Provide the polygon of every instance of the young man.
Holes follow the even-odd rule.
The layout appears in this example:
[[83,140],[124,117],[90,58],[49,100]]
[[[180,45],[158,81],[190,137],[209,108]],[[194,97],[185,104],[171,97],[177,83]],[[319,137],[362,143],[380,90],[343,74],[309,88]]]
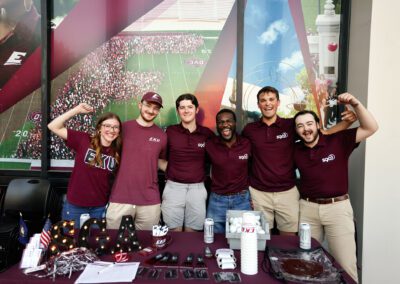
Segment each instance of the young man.
[[[261,88],[257,95],[258,106],[262,113],[262,117],[259,121],[247,124],[242,133],[243,136],[248,138],[252,145],[252,166],[250,176],[250,191],[254,210],[263,211],[271,229],[274,225],[274,219],[276,219],[277,226],[281,234],[295,234],[298,230],[299,198],[299,194],[295,184],[295,175],[293,159],[294,142],[295,127],[294,129],[293,119],[288,119],[282,118],[277,115],[277,111],[280,104],[278,90],[269,86]],[[331,133],[345,129],[352,123],[353,113],[347,110],[342,118],[344,121],[327,131]],[[344,120],[351,120],[349,123]]]
[[123,215],[132,215],[135,220],[135,228],[141,230],[150,230],[152,226],[159,223],[160,215],[160,195],[158,185],[158,159],[166,159],[166,154],[167,136],[154,122],[162,107],[162,99],[159,94],[152,92],[148,92],[143,97],[139,105],[140,114],[136,120],[131,120],[123,123],[123,147],[121,157],[121,164],[111,193],[110,202],[106,215],[107,221],[107,228],[112,229],[118,229]]
[[251,210],[251,206],[248,179],[248,162],[251,155],[251,145],[249,140],[236,134],[236,115],[232,110],[226,109],[221,109],[216,116],[217,131],[219,136],[209,140],[206,144],[206,151],[211,162],[211,175],[212,179],[211,192],[208,205],[207,214],[207,218],[213,218],[214,222],[214,232],[219,233],[225,233],[225,228],[226,216],[227,210]]
[[348,193],[348,160],[350,155],[360,142],[373,134],[378,128],[377,122],[364,106],[352,94],[346,93],[338,97],[339,102],[352,106],[359,119],[360,127],[351,129],[330,135],[323,135],[320,131],[319,119],[315,113],[310,111],[301,111],[294,116],[296,131],[302,142],[295,146],[294,157],[295,163],[300,172],[300,222],[310,223],[312,237],[316,238],[319,242],[323,241],[325,235],[331,253],[356,282],[357,278],[355,234],[353,212]]
[[168,164],[166,172],[167,181],[162,198],[163,199],[161,207],[164,221],[170,229],[178,231],[187,231],[202,230],[206,213],[206,206],[207,192],[204,185],[205,175],[205,141],[214,135],[211,130],[196,123],[196,115],[199,110],[199,106],[197,98],[191,94],[183,94],[176,99],[176,110],[181,120],[180,124],[169,126],[166,131],[168,138]]

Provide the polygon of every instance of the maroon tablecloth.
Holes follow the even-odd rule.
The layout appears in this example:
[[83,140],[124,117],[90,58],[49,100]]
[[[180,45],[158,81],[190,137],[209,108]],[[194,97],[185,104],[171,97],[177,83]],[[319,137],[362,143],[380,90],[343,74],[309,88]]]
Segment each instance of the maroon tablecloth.
[[[225,236],[221,234],[216,234],[214,243],[210,244],[205,244],[203,240],[203,233],[185,233],[171,232],[173,242],[169,246],[160,252],[166,251],[180,254],[180,263],[190,253],[199,254],[203,254],[205,246],[209,246],[214,253],[217,248],[229,247],[228,246]],[[263,271],[260,266],[265,252],[260,251],[258,255],[259,266],[258,275],[250,276],[240,273],[240,265],[234,270],[222,270],[218,268],[215,259],[205,259],[208,269],[210,277],[209,283],[215,283],[212,272],[230,271],[239,272],[243,283],[282,283]],[[52,279],[42,279],[32,276],[24,275],[17,264],[0,274],[0,283],[52,283]],[[283,248],[289,249],[298,248],[298,237],[290,236],[272,236],[271,240],[267,241],[267,246]],[[158,280],[151,280],[146,278],[140,279],[135,279],[133,283],[158,283],[162,282],[191,284],[194,283],[203,283],[208,282],[203,280],[185,280],[180,272],[178,280],[164,280],[164,274],[163,272]],[[140,243],[144,247],[151,245],[151,235],[150,231],[139,231],[138,235]],[[56,283],[74,283],[81,272],[77,272],[72,275],[70,279],[65,277],[56,277]],[[155,255],[145,257],[136,253],[132,253],[130,261],[141,262],[141,265],[148,266],[144,262],[148,259]],[[344,279],[349,283],[355,283],[345,272]],[[112,257],[108,255],[101,258],[106,261],[112,261]],[[235,256],[240,261],[240,251],[235,249]],[[311,246],[315,247],[319,245],[314,239]],[[113,239],[115,237],[116,231],[111,231],[110,234]]]

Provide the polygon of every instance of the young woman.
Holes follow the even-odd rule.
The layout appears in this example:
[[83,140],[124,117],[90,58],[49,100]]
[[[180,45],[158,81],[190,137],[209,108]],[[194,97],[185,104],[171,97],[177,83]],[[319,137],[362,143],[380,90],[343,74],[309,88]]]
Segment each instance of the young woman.
[[86,103],[82,103],[54,119],[48,126],[52,132],[66,141],[66,145],[75,151],[75,164],[68,184],[67,197],[64,203],[62,211],[62,216],[63,220],[75,220],[75,227],[79,227],[80,214],[87,213],[93,218],[102,218],[105,212],[105,208],[108,201],[111,189],[111,179],[118,167],[120,160],[120,156],[122,144],[121,129],[121,122],[119,117],[112,113],[107,113],[101,116],[96,125],[95,133],[92,137],[88,133],[67,129],[64,124],[68,120],[78,114],[85,114],[93,112],[93,108]]

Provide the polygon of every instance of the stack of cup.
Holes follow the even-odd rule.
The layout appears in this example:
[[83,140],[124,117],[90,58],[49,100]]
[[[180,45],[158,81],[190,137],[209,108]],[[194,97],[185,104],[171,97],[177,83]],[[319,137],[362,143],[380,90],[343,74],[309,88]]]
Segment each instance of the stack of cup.
[[250,212],[243,213],[243,218],[241,236],[241,273],[248,275],[254,275],[258,273],[258,267],[257,244],[257,237],[256,222],[256,218],[254,214]]

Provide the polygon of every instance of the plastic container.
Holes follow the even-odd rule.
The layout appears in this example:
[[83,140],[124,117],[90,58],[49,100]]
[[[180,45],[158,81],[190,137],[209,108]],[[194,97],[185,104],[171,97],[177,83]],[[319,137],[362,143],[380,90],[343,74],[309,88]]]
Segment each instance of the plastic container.
[[230,233],[229,228],[229,221],[231,217],[242,217],[243,213],[248,212],[250,212],[257,216],[260,216],[261,227],[265,230],[265,234],[257,234],[257,250],[260,251],[265,251],[266,241],[270,239],[269,226],[267,231],[266,228],[266,221],[264,215],[259,211],[232,210],[228,210],[227,212],[226,219],[226,237],[230,248],[233,249],[240,249],[241,247],[241,233]]

